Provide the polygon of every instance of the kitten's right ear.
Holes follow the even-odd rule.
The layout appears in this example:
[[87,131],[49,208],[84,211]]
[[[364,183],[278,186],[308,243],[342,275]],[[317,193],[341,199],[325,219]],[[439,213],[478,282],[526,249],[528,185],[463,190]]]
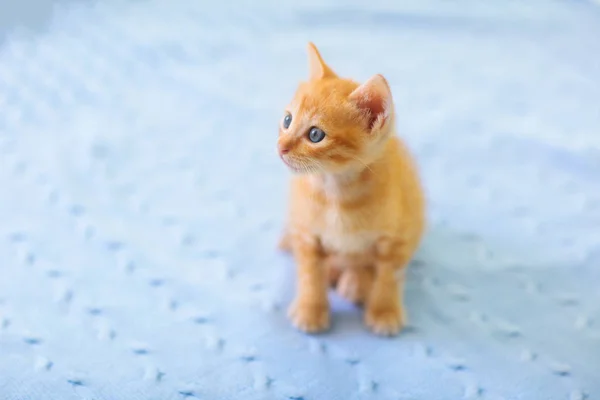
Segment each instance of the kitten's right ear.
[[331,77],[337,77],[333,70],[324,62],[318,50],[315,45],[309,41],[307,51],[308,51],[309,69],[309,80],[317,80],[326,78]]

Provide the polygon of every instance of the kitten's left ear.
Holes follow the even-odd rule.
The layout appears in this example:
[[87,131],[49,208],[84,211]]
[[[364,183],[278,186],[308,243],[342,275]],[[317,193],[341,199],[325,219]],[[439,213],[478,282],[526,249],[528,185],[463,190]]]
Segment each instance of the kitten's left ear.
[[392,112],[393,104],[391,91],[386,79],[381,74],[376,74],[356,89],[349,95],[349,99],[355,103],[357,107],[366,113],[369,117],[368,126],[371,131],[376,130],[381,128],[388,122]]

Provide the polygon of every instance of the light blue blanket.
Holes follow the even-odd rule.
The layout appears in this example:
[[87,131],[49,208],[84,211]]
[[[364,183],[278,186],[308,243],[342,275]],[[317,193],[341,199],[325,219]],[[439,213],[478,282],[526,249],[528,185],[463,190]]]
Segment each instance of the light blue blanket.
[[[73,3],[57,7],[51,20],[33,33],[6,25],[0,43],[0,400],[292,399],[317,400],[381,399],[410,400],[462,399],[591,400],[600,397],[600,7],[584,1],[337,1],[332,0],[227,2],[183,1]],[[311,337],[293,330],[284,313],[295,288],[293,260],[275,250],[284,215],[288,174],[275,153],[278,120],[298,81],[307,77],[306,41],[313,40],[338,74],[361,80],[382,72],[393,86],[399,131],[417,157],[429,199],[429,232],[409,272],[406,297],[410,326],[394,340],[375,337],[362,326],[360,311],[332,295],[334,314],[331,332]],[[11,1],[0,4],[0,14],[10,13]]]

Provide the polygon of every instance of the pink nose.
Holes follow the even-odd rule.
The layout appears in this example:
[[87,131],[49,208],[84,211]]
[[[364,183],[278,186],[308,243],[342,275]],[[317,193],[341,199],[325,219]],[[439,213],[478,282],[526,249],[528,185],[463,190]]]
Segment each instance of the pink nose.
[[278,150],[281,155],[284,155],[288,153],[290,149],[284,144],[279,143],[278,146]]

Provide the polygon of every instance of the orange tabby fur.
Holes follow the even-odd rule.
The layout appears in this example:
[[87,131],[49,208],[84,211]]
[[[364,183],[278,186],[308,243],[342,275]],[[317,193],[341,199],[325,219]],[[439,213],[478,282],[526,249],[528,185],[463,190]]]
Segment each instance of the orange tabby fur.
[[[328,286],[334,286],[341,295],[353,302],[365,305],[365,323],[373,332],[383,335],[395,335],[407,321],[403,303],[404,271],[420,242],[424,229],[424,197],[416,169],[408,150],[396,136],[392,96],[387,81],[380,75],[375,75],[362,85],[351,80],[338,77],[323,60],[313,43],[308,44],[310,79],[300,84],[286,112],[292,118],[287,129],[282,119],[279,130],[278,147],[281,158],[293,172],[287,225],[279,247],[293,252],[297,267],[297,294],[288,312],[292,322],[298,329],[308,332],[319,332],[329,328],[330,314],[327,294]],[[325,132],[325,139],[315,144],[307,137],[312,126]]]

